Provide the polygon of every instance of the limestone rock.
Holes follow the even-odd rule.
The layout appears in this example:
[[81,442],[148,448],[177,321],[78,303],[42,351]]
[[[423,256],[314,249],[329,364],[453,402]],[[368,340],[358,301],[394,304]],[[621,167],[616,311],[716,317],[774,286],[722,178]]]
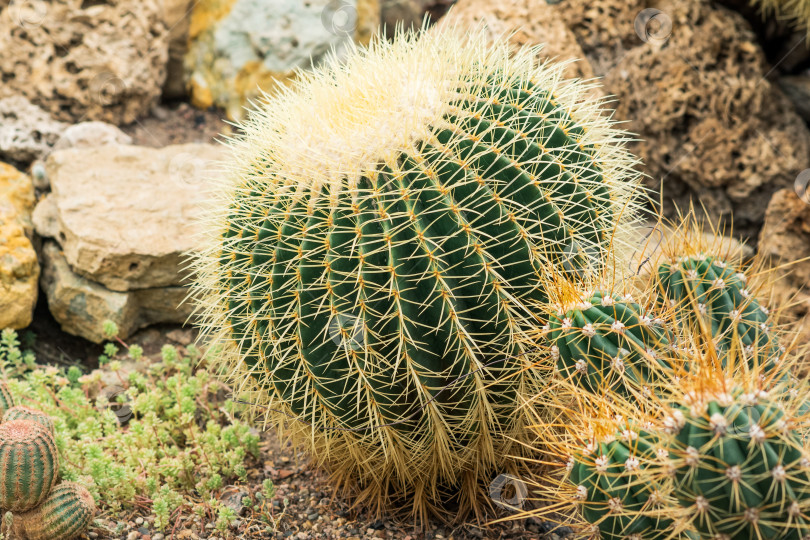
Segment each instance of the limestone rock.
[[0,159],[11,161],[21,164],[27,164],[46,154],[57,141],[67,124],[53,120],[49,114],[40,108],[32,104],[24,97],[17,95],[0,99]]
[[102,120],[118,125],[131,122],[148,111],[157,102],[165,76],[168,45],[168,33],[163,17],[163,9],[159,0],[117,0],[113,1],[53,0],[0,1],[0,97],[20,94],[52,114],[56,119],[65,121]]
[[41,212],[38,208],[37,233],[58,239],[71,270],[114,291],[181,285],[184,279],[181,267],[185,252],[193,247],[196,229],[193,218],[198,214],[206,180],[213,177],[213,161],[224,157],[225,147],[203,144],[186,144],[156,149],[136,146],[118,145],[53,151],[46,162],[47,174],[51,182],[52,194]]
[[640,139],[629,147],[643,160],[651,189],[663,188],[666,214],[676,217],[671,201],[686,209],[690,200],[706,207],[714,222],[718,217],[729,218],[733,214],[736,234],[755,236],[764,219],[765,203],[776,190],[789,186],[800,170],[810,166],[810,132],[784,94],[764,76],[771,70],[747,22],[738,14],[706,0],[685,0],[657,2],[654,10],[646,0],[568,0],[553,7],[558,15],[573,31],[599,77],[603,75],[606,92],[616,97],[616,119],[629,121],[625,127]]
[[486,26],[490,35],[494,37],[511,33],[510,41],[517,46],[543,44],[542,57],[560,61],[577,60],[568,65],[564,73],[568,78],[594,78],[594,73],[574,35],[559,18],[552,7],[543,2],[535,0],[506,0],[495,2],[488,0],[460,0],[439,23],[439,27],[456,24],[462,27],[474,27],[483,22]]
[[24,328],[30,324],[38,293],[39,267],[35,251],[30,240],[31,228],[30,215],[34,200],[34,192],[30,178],[13,167],[4,163],[0,163],[0,328]]
[[192,0],[163,0],[164,18],[169,29],[168,61],[166,69],[167,73],[165,82],[163,86],[163,97],[171,99],[181,98],[187,95],[183,75],[184,58],[188,50],[188,42],[192,7],[196,3]]
[[83,122],[72,125],[65,129],[61,136],[54,146],[54,150],[70,148],[77,148],[98,146],[102,146],[110,144],[132,144],[132,138],[115,126],[104,122],[94,121],[89,122]]
[[200,0],[193,8],[189,33],[190,45],[185,61],[186,75],[193,104],[201,109],[216,105],[224,108],[231,119],[242,118],[247,100],[258,97],[261,90],[272,92],[280,82],[289,81],[296,68],[309,68],[313,63],[317,64],[333,47],[339,57],[344,55],[351,41],[368,42],[380,19],[378,0],[275,0],[271,2],[260,0]]
[[118,325],[120,338],[125,339],[138,329],[156,323],[183,323],[192,311],[189,303],[182,303],[189,290],[183,286],[142,289],[126,292],[112,291],[101,285],[76,274],[72,271],[58,245],[52,241],[47,241],[43,244],[42,257],[43,261],[42,286],[47,298],[49,309],[64,331],[98,343],[105,340],[102,328],[104,320],[111,320]]
[[787,265],[777,270],[773,305],[783,308],[783,314],[787,323],[800,334],[799,343],[810,343],[810,198],[805,190],[805,200],[800,199],[794,189],[782,189],[774,194],[767,208],[765,220],[759,242],[759,253],[768,259],[772,268]]

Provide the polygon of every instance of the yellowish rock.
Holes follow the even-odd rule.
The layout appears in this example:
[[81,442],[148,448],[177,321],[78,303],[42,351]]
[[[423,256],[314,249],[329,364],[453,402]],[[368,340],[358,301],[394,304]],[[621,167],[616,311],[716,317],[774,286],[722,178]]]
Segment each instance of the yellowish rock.
[[8,164],[0,163],[0,329],[7,328],[19,329],[28,326],[31,322],[38,291],[39,267],[34,249],[30,237],[32,233],[31,214],[34,203],[33,185],[29,177]]

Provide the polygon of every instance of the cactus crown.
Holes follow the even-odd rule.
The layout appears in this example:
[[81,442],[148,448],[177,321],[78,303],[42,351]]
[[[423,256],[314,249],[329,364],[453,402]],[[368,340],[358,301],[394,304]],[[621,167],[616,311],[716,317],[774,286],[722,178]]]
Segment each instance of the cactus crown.
[[39,410],[23,406],[14,406],[6,411],[2,418],[2,422],[8,422],[16,420],[30,420],[39,424],[53,435],[55,432],[53,421],[48,415]]

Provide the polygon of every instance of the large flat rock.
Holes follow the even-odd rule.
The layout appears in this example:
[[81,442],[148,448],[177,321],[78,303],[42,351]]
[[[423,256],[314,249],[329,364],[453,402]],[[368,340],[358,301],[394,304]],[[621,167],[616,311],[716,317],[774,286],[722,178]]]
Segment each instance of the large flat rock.
[[118,325],[120,338],[125,339],[137,330],[152,324],[163,323],[184,323],[192,311],[190,304],[183,302],[188,292],[187,287],[177,286],[134,290],[127,292],[112,291],[101,285],[76,274],[71,269],[63,253],[55,242],[48,240],[42,246],[42,286],[47,298],[49,309],[64,331],[98,343],[106,339],[102,329],[105,320],[111,320]]
[[34,219],[39,234],[57,240],[72,271],[113,291],[119,291],[178,286],[188,277],[181,271],[185,252],[194,246],[195,217],[199,212],[207,180],[215,175],[215,161],[224,157],[225,147],[203,144],[186,144],[156,149],[125,145],[67,149],[53,152],[46,162],[47,175],[52,185],[52,194],[37,206]]

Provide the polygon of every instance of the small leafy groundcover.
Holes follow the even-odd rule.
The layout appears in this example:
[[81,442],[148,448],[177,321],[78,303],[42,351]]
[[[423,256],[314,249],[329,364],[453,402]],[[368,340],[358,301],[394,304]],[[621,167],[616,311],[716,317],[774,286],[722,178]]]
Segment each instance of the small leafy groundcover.
[[[144,363],[144,370],[125,373],[124,362],[142,360],[143,350],[135,345],[107,343],[100,359],[101,368],[87,374],[76,365],[65,368],[37,366],[33,353],[22,351],[17,333],[5,329],[0,336],[0,368],[17,403],[42,410],[54,419],[63,480],[80,482],[91,491],[103,515],[113,519],[137,512],[154,514],[154,528],[161,530],[171,528],[178,514],[193,512],[208,519],[216,519],[217,530],[225,531],[237,517],[232,509],[219,503],[216,496],[225,485],[246,483],[248,461],[259,456],[259,435],[235,417],[234,404],[226,398],[228,391],[205,371],[206,358],[191,344],[182,356],[172,345],[164,345],[159,358]],[[242,500],[247,507],[268,504],[275,490],[269,478],[254,498]],[[105,330],[112,340],[118,331],[112,323],[105,323]],[[267,515],[268,526],[274,521]]]

